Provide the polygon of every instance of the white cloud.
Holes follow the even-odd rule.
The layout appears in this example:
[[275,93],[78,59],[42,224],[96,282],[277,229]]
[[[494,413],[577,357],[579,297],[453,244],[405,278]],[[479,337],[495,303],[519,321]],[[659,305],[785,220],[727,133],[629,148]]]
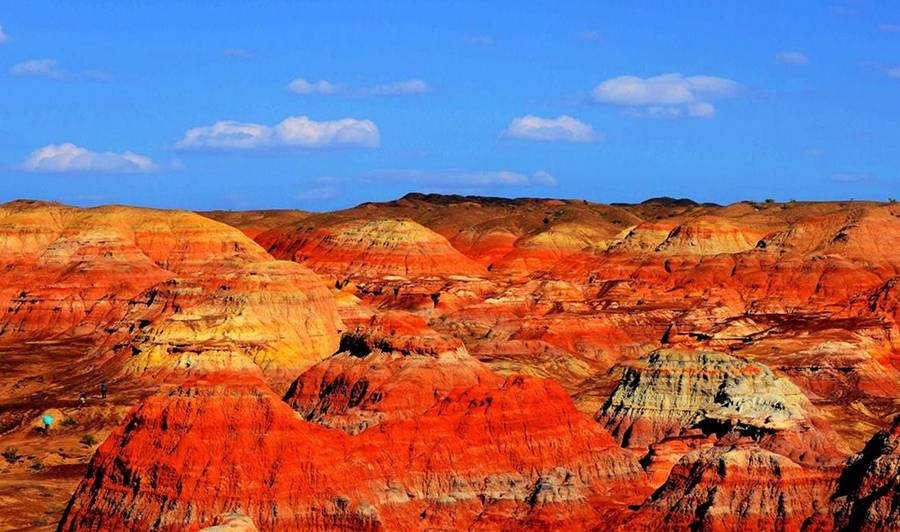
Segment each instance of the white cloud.
[[9,37],[4,31],[2,25],[0,25],[0,45],[9,41]]
[[805,65],[809,63],[809,60],[807,56],[801,52],[795,51],[782,51],[775,54],[775,59],[782,64],[795,65]]
[[886,70],[888,77],[895,79],[900,79],[900,66],[896,66]]
[[814,157],[820,157],[824,155],[825,154],[825,150],[820,148],[808,148],[805,152],[807,156]]
[[274,126],[270,126],[232,121],[221,121],[209,126],[204,126],[190,129],[176,145],[179,150],[256,150],[294,148],[303,149],[352,148],[374,148],[380,144],[379,130],[374,122],[349,118],[332,121],[314,121],[305,116],[287,118]]
[[880,31],[888,33],[900,33],[900,24],[882,24],[878,27]]
[[413,79],[384,84],[380,84],[370,88],[361,89],[360,93],[363,95],[377,96],[390,95],[424,94],[430,90],[429,85],[424,81],[417,79]]
[[602,42],[602,36],[596,31],[583,31],[578,34],[579,38],[586,41],[595,42]]
[[506,137],[529,140],[550,141],[585,142],[592,142],[602,140],[602,136],[593,130],[592,126],[567,115],[563,115],[556,118],[543,118],[531,115],[526,115],[512,120],[509,127],[501,134]]
[[489,187],[555,186],[557,182],[554,176],[543,170],[539,170],[529,175],[523,173],[505,170],[493,171],[478,171],[455,169],[445,170],[381,170],[367,173],[363,176],[363,180],[374,181],[395,181],[400,182],[407,181],[426,186],[466,188],[473,189]]
[[121,153],[107,152],[94,152],[70,143],[64,143],[57,145],[48,145],[32,152],[20,166],[21,169],[30,172],[63,173],[142,173],[151,172],[158,169],[157,165],[150,159],[129,151]]
[[715,108],[712,104],[703,102],[689,104],[687,107],[688,116],[700,118],[711,118],[715,116]]
[[738,95],[742,89],[741,85],[733,80],[712,76],[684,76],[678,73],[672,73],[646,78],[631,76],[622,76],[605,80],[594,88],[592,95],[595,101],[608,104],[634,108],[631,114],[672,118],[684,116],[702,118],[709,118],[715,115],[715,107],[709,101]]
[[629,116],[669,119],[674,119],[687,117],[694,118],[713,118],[716,113],[715,107],[711,104],[702,102],[678,106],[651,106],[630,108],[626,112]]
[[531,181],[535,184],[549,186],[556,186],[558,183],[557,179],[549,173],[543,170],[537,170],[532,176]]
[[19,77],[43,77],[58,80],[64,79],[68,77],[68,73],[58,66],[58,62],[54,59],[32,59],[14,65],[10,70],[11,75]]
[[297,78],[290,82],[287,87],[288,91],[298,94],[335,94],[341,91],[341,87],[325,80],[321,80],[314,82],[310,82],[302,78]]

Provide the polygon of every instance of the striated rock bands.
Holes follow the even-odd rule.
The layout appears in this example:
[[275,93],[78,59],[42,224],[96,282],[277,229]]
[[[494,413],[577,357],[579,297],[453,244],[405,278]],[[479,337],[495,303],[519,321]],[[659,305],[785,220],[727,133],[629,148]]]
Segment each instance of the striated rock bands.
[[[562,522],[587,524],[618,507],[616,486],[625,481],[640,487],[644,475],[632,455],[620,449],[604,431],[577,412],[556,384],[518,377],[497,385],[468,387],[452,393],[414,419],[389,421],[354,437],[304,421],[259,382],[220,373],[155,396],[143,403],[97,452],[61,523],[61,530],[157,529],[166,530],[195,530],[212,523],[223,513],[241,511],[262,529],[303,529],[308,530],[506,527],[518,521],[527,526],[553,526]],[[542,406],[548,415],[535,418],[531,412]]]

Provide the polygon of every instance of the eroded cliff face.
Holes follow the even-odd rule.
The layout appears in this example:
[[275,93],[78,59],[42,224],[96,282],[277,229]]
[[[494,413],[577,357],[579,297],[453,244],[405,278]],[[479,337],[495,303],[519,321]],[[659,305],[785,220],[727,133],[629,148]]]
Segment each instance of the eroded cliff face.
[[[0,495],[16,512],[0,512],[0,528],[42,528],[58,521],[58,515],[98,442],[120,423],[135,404],[167,382],[178,383],[196,373],[222,369],[260,376],[273,386],[284,391],[299,372],[336,351],[342,326],[331,292],[313,272],[295,263],[275,260],[241,231],[190,212],[116,207],[81,209],[39,202],[16,202],[0,206],[0,425],[0,447],[7,455],[0,463]],[[41,420],[46,414],[53,419],[48,431]],[[102,397],[101,386],[107,386],[107,397]]]
[[898,527],[900,522],[900,417],[896,417],[890,429],[878,432],[867,444],[864,449],[850,459],[839,480],[837,489],[833,498],[833,506],[836,510],[835,521],[836,527],[842,530],[890,530]]
[[49,204],[13,203],[0,208],[0,231],[6,244],[0,255],[2,286],[0,290],[0,342],[45,341],[80,336],[96,338],[98,362],[114,361],[113,376],[230,368],[295,373],[336,350],[341,324],[331,295],[316,275],[298,264],[274,260],[254,242],[236,230],[193,213],[117,207],[78,209]]
[[659,488],[639,510],[629,528],[641,530],[775,530],[790,531],[831,529],[831,516],[826,503],[833,489],[836,471],[822,470],[804,467],[781,455],[761,449],[750,441],[726,446],[718,446],[685,455],[675,466],[664,485]]
[[627,364],[620,382],[596,417],[625,447],[643,449],[666,438],[699,433],[716,436],[735,434],[751,437],[767,447],[800,462],[815,464],[826,464],[839,459],[847,452],[840,440],[797,386],[784,377],[778,377],[766,366],[713,351],[691,351],[664,349]]
[[480,384],[500,384],[504,379],[468,354],[460,341],[429,329],[422,318],[414,315],[391,312],[374,318],[343,336],[340,352],[303,372],[291,386],[285,397],[286,402],[307,420],[355,434],[387,420],[412,418],[421,414],[440,398],[459,388],[466,388]]
[[[0,496],[18,510],[0,512],[0,528],[50,528],[68,503],[62,530],[155,529],[383,529],[842,530],[891,528],[897,519],[896,427],[889,422],[900,407],[900,284],[900,207],[873,203],[740,203],[724,207],[662,198],[635,205],[601,205],[578,201],[410,195],[400,200],[321,215],[290,211],[206,214],[114,207],[84,209],[24,201],[0,206],[0,447],[8,451],[0,465]],[[58,422],[47,431],[41,420],[47,413]],[[109,384],[109,397],[99,398],[100,381]]]
[[[615,486],[632,485],[631,502],[638,500],[643,490],[644,473],[631,454],[619,448],[605,431],[575,410],[566,394],[554,383],[516,376],[497,384],[471,386],[447,395],[413,419],[387,421],[355,436],[305,421],[260,382],[243,375],[214,374],[146,399],[98,450],[61,523],[61,530],[159,529],[164,530],[196,530],[216,521],[222,513],[241,512],[261,529],[331,530],[335,529],[494,528],[560,526],[563,522],[584,527],[605,515],[618,516],[624,502]],[[534,417],[534,408],[544,408],[546,416]]]
[[[502,374],[523,373],[555,379],[570,392],[583,412],[594,413],[618,382],[618,365],[665,346],[727,351],[777,370],[798,386],[848,445],[858,449],[897,410],[900,387],[896,281],[900,272],[900,206],[860,202],[739,203],[721,206],[661,198],[634,205],[601,205],[580,201],[486,198],[411,194],[397,201],[366,205],[277,227],[266,233],[263,244],[277,257],[296,260],[336,280],[342,293],[354,296],[377,312],[393,309],[415,312],[427,318],[432,328],[462,339],[471,354]],[[444,237],[455,250],[485,267],[481,273],[464,266],[409,274],[360,267],[369,250],[347,245],[334,262],[317,265],[316,253],[295,254],[296,243],[319,231],[330,236],[335,227],[359,227],[392,219],[398,227],[412,222]],[[446,250],[430,251],[410,237],[407,247],[395,243],[405,236],[392,230],[394,243],[378,248],[404,262],[417,250],[410,264],[429,264],[420,254],[446,257]],[[374,264],[390,263],[381,256]]]

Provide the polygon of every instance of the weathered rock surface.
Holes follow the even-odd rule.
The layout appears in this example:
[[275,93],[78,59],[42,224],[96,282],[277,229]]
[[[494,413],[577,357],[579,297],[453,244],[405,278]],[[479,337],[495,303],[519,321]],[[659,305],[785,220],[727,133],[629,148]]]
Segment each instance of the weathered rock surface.
[[684,456],[673,469],[668,479],[637,512],[637,516],[626,528],[633,530],[767,530],[790,531],[831,529],[827,503],[837,472],[806,468],[781,455],[764,450],[749,441],[727,446],[719,446],[693,452]]
[[115,361],[115,367],[107,373],[126,374],[221,369],[244,369],[295,373],[335,351],[341,326],[332,297],[315,274],[297,264],[274,260],[252,240],[232,228],[188,212],[115,207],[79,209],[52,204],[18,202],[0,207],[0,233],[6,244],[0,255],[0,342],[42,341],[75,336],[96,336],[98,362]]
[[[737,203],[726,207],[661,197],[634,205],[601,205],[577,200],[511,199],[411,194],[402,199],[330,213],[275,211],[193,213],[117,207],[83,209],[26,200],[0,206],[0,449],[13,448],[0,468],[0,528],[39,528],[55,521],[99,440],[111,436],[73,502],[70,527],[151,527],[158,517],[164,530],[223,525],[237,511],[259,528],[509,528],[889,529],[896,518],[895,433],[888,426],[900,403],[900,206],[870,202]],[[45,434],[31,425],[45,410],[66,422]],[[569,395],[582,413],[596,414],[615,432],[573,410]],[[99,398],[100,381],[109,383],[109,398]]]
[[[900,333],[895,279],[900,275],[900,206],[867,202],[743,202],[722,206],[661,197],[634,205],[600,205],[582,201],[538,199],[509,199],[411,194],[395,202],[371,203],[271,229],[263,245],[281,258],[297,258],[376,309],[405,309],[428,316],[431,327],[462,339],[471,354],[501,373],[524,373],[553,378],[574,395],[583,410],[592,413],[618,381],[611,367],[666,346],[737,351],[745,358],[776,368],[793,381],[831,423],[845,442],[857,448],[884,424],[884,417],[900,410]],[[346,280],[360,277],[362,265],[338,253],[321,265],[288,252],[293,244],[318,231],[329,234],[335,226],[359,227],[379,220],[410,220],[444,237],[457,251],[486,267],[474,282],[467,266],[434,270],[428,276],[377,274],[358,284]],[[417,248],[417,253],[447,256],[446,249]],[[410,255],[393,242],[385,250],[396,247],[398,258]],[[372,263],[390,263],[382,256]]]
[[439,399],[458,388],[466,388],[480,384],[500,384],[503,380],[486,366],[470,357],[460,341],[429,329],[421,317],[389,311],[343,336],[340,352],[308,369],[291,386],[284,400],[307,420],[355,434],[389,419],[404,419],[421,414]]
[[297,226],[273,229],[257,236],[257,241],[276,257],[290,259],[309,266],[324,274],[329,273],[337,278],[396,276],[412,277],[426,275],[475,274],[484,273],[484,268],[453,248],[445,238],[409,219],[356,220],[321,226],[314,225],[315,219],[306,219]]
[[900,527],[900,417],[897,417],[889,430],[881,431],[872,438],[861,452],[851,458],[839,480],[834,499],[836,509],[835,526],[841,530],[862,530],[869,531],[894,530]]
[[695,431],[714,435],[739,434],[753,438],[764,447],[803,463],[822,465],[837,461],[846,453],[827,423],[815,415],[815,408],[795,385],[785,378],[776,376],[765,366],[713,351],[689,351],[664,349],[627,364],[619,384],[597,415],[597,419],[625,446],[642,449],[665,438]]
[[[454,391],[414,418],[385,422],[354,437],[304,421],[261,383],[245,376],[217,374],[148,398],[99,449],[62,520],[61,530],[101,530],[150,527],[163,530],[196,530],[213,522],[218,515],[239,509],[262,529],[363,529],[466,528],[499,529],[520,526],[539,528],[562,525],[581,526],[620,514],[624,504],[645,494],[643,473],[631,454],[619,448],[604,430],[576,411],[567,395],[555,383],[515,376],[498,385],[479,385]],[[617,489],[623,482],[633,486],[625,499]],[[532,415],[539,407],[545,415]]]

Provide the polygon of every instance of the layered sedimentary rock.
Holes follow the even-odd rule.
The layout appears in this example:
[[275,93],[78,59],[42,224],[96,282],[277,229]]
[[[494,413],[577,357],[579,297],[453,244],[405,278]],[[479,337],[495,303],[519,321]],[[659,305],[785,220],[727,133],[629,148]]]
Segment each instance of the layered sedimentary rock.
[[731,433],[744,434],[760,442],[763,446],[800,462],[821,465],[830,463],[840,458],[844,450],[826,422],[815,415],[815,408],[795,385],[785,378],[776,376],[765,365],[745,361],[726,354],[708,351],[683,351],[667,349],[654,352],[646,357],[627,364],[619,384],[596,416],[625,447],[645,448],[652,443],[693,430],[708,434],[725,435]]
[[460,341],[429,329],[421,317],[394,312],[381,315],[343,336],[340,352],[305,371],[291,386],[284,400],[307,420],[355,434],[389,419],[405,419],[422,413],[438,399],[458,388],[465,388],[480,384],[500,384],[502,379],[481,363],[470,357]]
[[[630,501],[643,495],[643,474],[631,454],[619,448],[607,433],[576,411],[562,390],[552,382],[516,377],[497,385],[479,385],[452,392],[414,419],[387,421],[354,437],[304,421],[260,383],[244,377],[219,373],[147,399],[98,451],[62,520],[61,530],[102,530],[132,528],[195,530],[214,522],[223,513],[240,511],[262,529],[297,528],[315,530],[345,529],[482,528],[581,526],[619,512],[626,502],[615,487],[626,481],[633,487]],[[532,415],[540,407],[544,416]]]
[[312,224],[313,220],[307,220],[289,229],[276,228],[259,235],[256,240],[276,257],[290,259],[307,265],[322,273],[329,273],[337,277],[361,276],[366,277],[393,275],[408,277],[439,274],[479,274],[485,271],[483,267],[455,250],[445,238],[409,219],[377,219],[373,220],[354,220],[331,225],[317,226]]
[[836,509],[835,526],[841,530],[861,530],[870,531],[891,530],[900,526],[900,417],[897,417],[889,430],[880,431],[870,440],[862,451],[851,458],[841,476],[834,497],[834,505]]
[[[411,194],[397,201],[362,206],[278,227],[267,233],[264,245],[282,258],[296,258],[285,252],[299,238],[337,226],[408,219],[446,238],[455,249],[486,267],[477,290],[469,288],[475,283],[453,279],[467,273],[467,268],[435,270],[428,277],[401,279],[374,276],[361,284],[343,284],[361,269],[350,257],[320,265],[304,262],[377,309],[392,308],[428,313],[435,329],[461,338],[472,355],[503,373],[521,372],[554,378],[579,398],[580,407],[591,412],[617,382],[609,371],[614,365],[668,345],[741,351],[742,356],[779,369],[796,383],[853,447],[862,445],[900,405],[900,363],[894,281],[900,273],[897,237],[900,232],[900,206],[867,202],[742,202],[724,206],[661,197],[636,205],[604,205],[568,200],[489,198]],[[566,291],[542,289],[543,283],[566,283]]]
[[627,528],[633,530],[769,530],[790,531],[831,529],[831,517],[826,503],[835,480],[836,471],[825,471],[803,467],[783,456],[760,448],[748,441],[732,445],[712,447],[687,454],[676,464],[667,480],[638,511],[636,516]]
[[310,216],[308,212],[296,210],[271,210],[249,211],[206,211],[199,213],[204,216],[239,229],[249,237],[254,238],[258,235],[274,228],[298,222]]
[[170,370],[255,369],[296,372],[335,351],[341,326],[331,295],[315,274],[297,264],[274,260],[251,239],[234,229],[192,213],[118,207],[86,209],[22,202],[0,207],[0,230],[8,246],[0,253],[2,286],[0,293],[0,342],[91,336],[98,337],[98,362],[115,361],[117,370],[128,374]]
[[[13,503],[0,510],[0,527],[22,527],[62,504],[95,446],[80,443],[86,434],[101,440],[147,395],[166,388],[129,416],[99,453],[67,516],[69,527],[183,528],[253,526],[260,528],[519,528],[888,529],[896,518],[896,437],[888,422],[900,408],[900,206],[870,202],[743,202],[722,206],[661,197],[631,206],[536,198],[509,199],[411,194],[396,201],[366,204],[333,213],[274,211],[193,213],[114,207],[79,209],[51,203],[15,202],[0,208],[0,450],[16,447],[0,464],[0,497]],[[39,418],[46,411],[67,422],[43,435]],[[599,423],[574,412],[568,394],[588,416],[602,410]],[[109,399],[99,399],[100,381],[109,384]]]

